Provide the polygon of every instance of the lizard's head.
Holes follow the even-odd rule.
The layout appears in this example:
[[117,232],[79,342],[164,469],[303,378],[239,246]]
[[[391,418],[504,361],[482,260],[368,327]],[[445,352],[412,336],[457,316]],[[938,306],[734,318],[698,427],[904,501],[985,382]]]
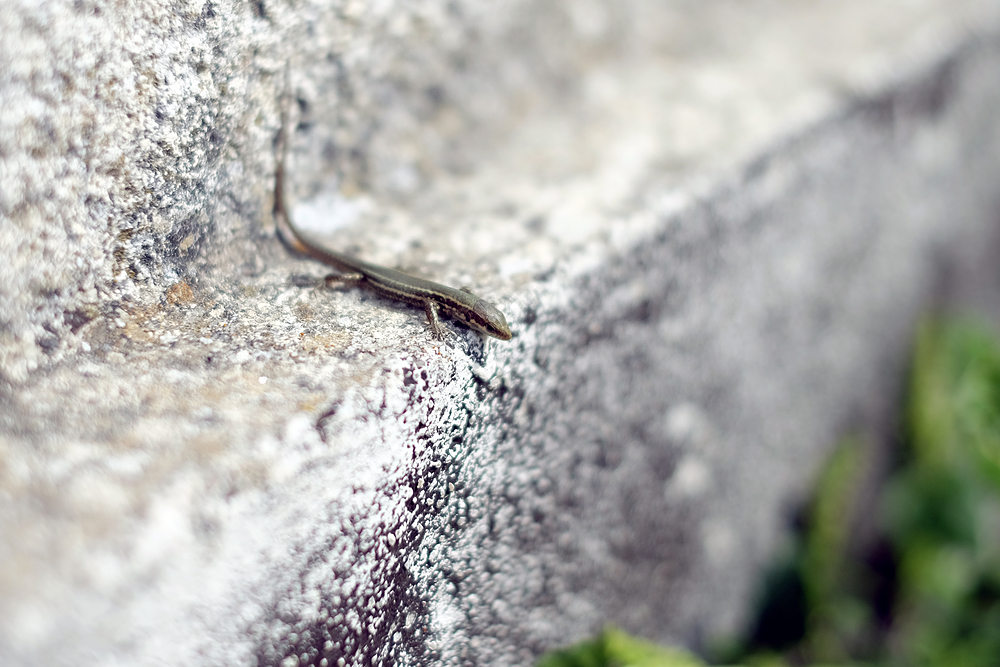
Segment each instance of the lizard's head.
[[512,339],[512,333],[502,312],[492,304],[480,298],[473,306],[474,317],[469,323],[472,327],[490,336],[506,341]]

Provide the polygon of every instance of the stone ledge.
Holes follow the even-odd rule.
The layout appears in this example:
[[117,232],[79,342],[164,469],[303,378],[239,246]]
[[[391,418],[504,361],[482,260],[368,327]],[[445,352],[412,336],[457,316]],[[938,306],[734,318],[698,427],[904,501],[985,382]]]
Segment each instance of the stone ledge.
[[[844,3],[803,9],[797,4],[688,7],[669,5],[647,22],[644,2],[623,10],[595,2],[448,13],[429,1],[383,13],[303,7],[192,5],[186,15],[136,3],[130,16],[15,5],[0,11],[4,34],[21,34],[24,49],[2,46],[4,228],[3,373],[0,455],[0,662],[7,664],[338,664],[529,664],[538,653],[614,622],[652,638],[691,644],[738,627],[756,575],[780,542],[785,512],[801,495],[828,447],[846,429],[884,425],[915,316],[936,297],[995,304],[1000,126],[1000,26],[993,3]],[[355,292],[332,292],[293,278],[323,269],[286,255],[270,234],[268,215],[279,82],[289,60],[299,122],[293,144],[298,218],[335,245],[478,290],[503,305],[517,337],[510,343],[484,342],[462,329],[442,345],[429,337],[419,312]]]

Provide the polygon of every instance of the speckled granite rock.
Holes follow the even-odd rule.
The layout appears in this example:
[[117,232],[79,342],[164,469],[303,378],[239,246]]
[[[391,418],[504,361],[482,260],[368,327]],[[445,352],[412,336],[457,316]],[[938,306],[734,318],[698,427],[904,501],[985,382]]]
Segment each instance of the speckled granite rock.
[[[431,665],[528,665],[542,650],[585,636],[609,620],[651,638],[694,646],[739,627],[759,569],[780,545],[787,515],[829,448],[846,430],[877,428],[889,415],[914,318],[937,298],[995,307],[1000,220],[1000,6],[985,0],[868,3],[726,2],[316,2],[40,3],[14,0],[0,12],[0,339],[0,661],[5,665]],[[516,336],[510,343],[485,342],[461,328],[441,344],[430,336],[417,309],[322,286],[323,267],[289,255],[275,240],[271,215],[278,105],[287,76],[296,103],[291,172],[297,221],[335,246],[456,285],[469,285],[504,308]]]

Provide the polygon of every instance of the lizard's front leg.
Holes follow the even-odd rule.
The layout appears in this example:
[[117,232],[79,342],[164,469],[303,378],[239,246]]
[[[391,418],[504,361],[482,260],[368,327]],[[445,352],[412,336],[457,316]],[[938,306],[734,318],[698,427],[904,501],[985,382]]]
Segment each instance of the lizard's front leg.
[[429,325],[435,338],[439,340],[443,340],[446,333],[446,329],[440,319],[438,303],[433,300],[429,299],[424,301],[424,305]]

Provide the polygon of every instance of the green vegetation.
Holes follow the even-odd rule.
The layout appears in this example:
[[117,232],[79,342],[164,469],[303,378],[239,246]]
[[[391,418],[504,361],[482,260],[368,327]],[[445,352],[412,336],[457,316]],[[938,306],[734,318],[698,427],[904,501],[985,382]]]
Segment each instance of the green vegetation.
[[704,663],[700,659],[685,651],[679,649],[662,647],[631,636],[613,627],[608,627],[594,639],[580,643],[568,649],[548,653],[537,663],[536,667],[608,667],[612,666],[645,667],[703,667]]
[[[844,517],[857,516],[855,505],[865,470],[863,441],[846,439],[835,450],[819,480],[812,503],[803,513],[801,530],[788,560],[770,574],[758,621],[746,641],[715,656],[731,664],[781,667],[791,665],[870,665],[882,667],[987,667],[1000,665],[1000,344],[986,329],[966,324],[925,323],[921,326],[917,335],[899,463],[884,484],[879,502],[879,537],[860,548],[852,536],[853,526]],[[687,653],[661,648],[609,628],[595,639],[544,656],[537,667],[693,667],[706,664]]]

